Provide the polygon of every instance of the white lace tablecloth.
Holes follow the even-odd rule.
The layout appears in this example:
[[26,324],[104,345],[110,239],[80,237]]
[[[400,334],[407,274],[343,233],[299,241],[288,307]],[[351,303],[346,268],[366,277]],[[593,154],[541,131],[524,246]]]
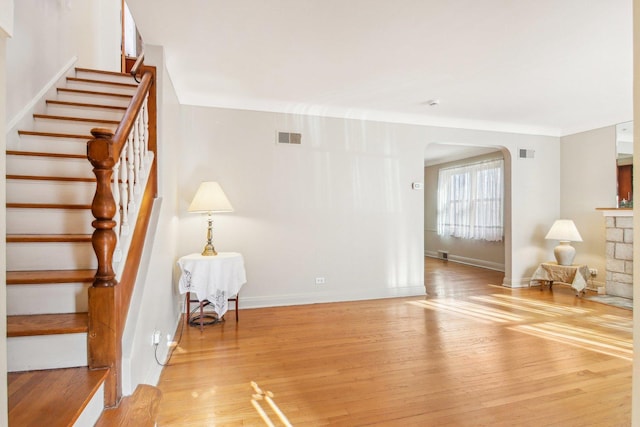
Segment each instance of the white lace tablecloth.
[[590,273],[587,265],[581,265],[563,266],[553,262],[546,262],[540,264],[531,278],[531,282],[537,282],[544,281],[552,283],[555,282],[569,284],[577,293],[584,292],[586,287],[588,278]]
[[195,253],[181,257],[178,262],[182,272],[179,282],[179,289],[182,294],[189,292],[194,293],[199,301],[209,301],[220,318],[225,314],[228,308],[228,299],[237,295],[242,286],[246,281],[246,275],[243,258],[240,253],[226,252],[213,256],[205,256]]

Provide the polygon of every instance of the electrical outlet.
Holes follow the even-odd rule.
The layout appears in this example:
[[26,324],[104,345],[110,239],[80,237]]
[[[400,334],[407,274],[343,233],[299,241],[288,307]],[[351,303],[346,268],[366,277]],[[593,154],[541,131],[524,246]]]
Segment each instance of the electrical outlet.
[[589,271],[590,271],[590,275],[593,277],[597,276],[598,274],[598,270],[595,268],[590,268]]
[[315,282],[318,285],[327,283],[326,282],[324,277],[316,277]]
[[152,344],[156,345],[160,343],[161,333],[162,332],[155,330],[152,337]]

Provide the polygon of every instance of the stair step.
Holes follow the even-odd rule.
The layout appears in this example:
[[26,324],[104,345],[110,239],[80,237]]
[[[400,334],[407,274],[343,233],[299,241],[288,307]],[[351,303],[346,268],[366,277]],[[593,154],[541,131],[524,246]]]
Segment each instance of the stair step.
[[132,395],[124,398],[121,402],[118,408],[106,409],[102,414],[95,426],[96,427],[127,426],[155,427],[160,404],[162,397],[162,393],[159,388],[146,384],[139,384]]
[[74,134],[51,132],[35,131],[19,130],[18,133],[19,135],[36,136],[40,137],[59,138],[64,138],[79,139],[87,141],[93,138],[91,134]]
[[16,208],[49,209],[63,209],[76,210],[91,209],[91,205],[77,204],[66,204],[44,203],[7,203],[6,206],[8,208]]
[[115,120],[98,119],[79,117],[60,116],[43,114],[33,114],[34,122],[32,131],[56,133],[65,133],[81,135],[89,135],[88,139],[92,139],[91,132],[92,128],[106,128],[115,131],[120,121]]
[[120,121],[114,120],[99,119],[93,118],[88,118],[69,116],[64,116],[44,114],[34,114],[33,117],[37,119],[57,120],[62,121],[81,122],[98,124],[109,125],[118,125]]
[[6,242],[6,260],[7,270],[12,271],[64,270],[79,269],[97,269],[97,259],[92,247],[91,242]]
[[94,218],[91,212],[91,205],[38,204],[34,203],[8,203],[6,213],[6,229],[8,234],[92,234],[95,230],[91,224]]
[[90,370],[86,367],[12,373],[8,373],[8,410],[9,426],[34,426],[65,427],[73,425],[78,420],[86,406],[90,403],[90,399],[100,391],[109,371],[107,369],[101,370]]
[[106,105],[95,103],[84,103],[67,101],[47,100],[46,103],[48,113],[62,115],[80,115],[93,118],[115,120],[121,120],[126,110],[125,106]]
[[110,92],[98,91],[94,91],[78,89],[66,88],[57,88],[58,93],[64,93],[84,95],[88,95],[100,97],[104,96],[105,97],[109,97],[125,99],[130,99],[134,96],[127,94],[122,94]]
[[25,156],[41,157],[54,158],[59,158],[78,159],[87,160],[87,156],[79,154],[59,153],[38,152],[32,151],[7,150],[6,155]]
[[53,270],[31,271],[6,271],[6,285],[12,285],[34,284],[49,283],[63,283],[86,282],[93,282],[96,270],[90,269],[84,269],[80,270]]
[[63,313],[57,314],[23,315],[7,316],[7,337],[21,337],[41,335],[48,335],[86,333],[88,329],[88,313]]
[[117,72],[92,69],[80,67],[75,68],[76,73],[76,77],[90,78],[118,82],[122,82],[126,83],[135,82],[132,76],[128,73]]
[[[88,312],[88,289],[93,281],[96,270],[92,269],[84,269],[82,270],[50,270],[28,271],[7,271],[7,300],[11,302],[7,307],[7,315],[27,315],[61,313]],[[34,296],[38,297],[38,303],[34,304]]]
[[68,101],[84,103],[96,103],[104,105],[127,107],[132,99],[132,95],[128,94],[120,94],[109,92],[93,90],[87,90],[67,88],[58,88],[57,91],[56,99],[60,101]]
[[50,243],[55,242],[69,242],[73,243],[86,242],[91,242],[91,234],[64,234],[56,235],[52,234],[48,235],[44,234],[8,234],[5,239],[9,243],[46,242]]
[[67,77],[67,82],[82,83],[86,83],[104,85],[117,87],[121,87],[136,90],[138,86],[138,83],[117,82],[111,81],[85,78],[71,77]]
[[19,137],[7,141],[7,149],[18,151],[37,152],[44,152],[60,153],[86,156],[86,149],[87,142],[93,137],[90,135],[80,135],[81,138],[74,135],[70,137],[55,135],[45,132],[23,131],[18,131]]
[[92,165],[86,157],[78,154],[60,153],[51,153],[16,151],[11,150],[7,152],[8,160],[6,166],[6,173],[11,176],[41,176],[58,177],[67,179],[80,178],[91,180],[93,182],[95,178]]
[[[61,179],[53,177],[32,177],[32,179],[26,179],[21,176],[7,176],[6,195],[6,201],[9,203],[33,203],[85,205],[91,204],[95,194],[96,186],[95,180],[85,179],[80,180],[66,179]],[[41,185],[46,182],[48,185]]]
[[[10,301],[6,309],[8,316],[19,315],[37,315],[44,314],[65,313],[88,312],[88,290],[92,283],[84,282],[77,282],[75,283],[53,283],[31,284],[9,285],[6,290],[7,301]],[[78,366],[87,364],[85,359],[80,363],[67,366]]]
[[46,181],[69,182],[95,182],[96,180],[94,176],[94,178],[76,177],[48,176],[22,175],[8,174],[6,176],[6,180],[31,180]]

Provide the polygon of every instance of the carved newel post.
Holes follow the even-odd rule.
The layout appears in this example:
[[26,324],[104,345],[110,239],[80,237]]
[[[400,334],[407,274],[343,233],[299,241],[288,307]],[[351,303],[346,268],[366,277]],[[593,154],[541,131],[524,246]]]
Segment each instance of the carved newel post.
[[113,169],[115,162],[113,151],[113,145],[111,139],[114,134],[110,129],[95,128],[91,132],[95,139],[89,141],[87,147],[87,156],[93,167],[93,171],[97,179],[96,190],[91,209],[95,220],[91,223],[95,229],[92,238],[92,244],[96,254],[98,263],[97,272],[93,283],[93,287],[115,286],[117,283],[112,265],[114,252],[116,244],[116,235],[113,229],[117,223],[113,219],[116,213],[116,206],[111,187]]
[[119,376],[120,370],[121,344],[118,338],[120,297],[113,267],[113,256],[117,241],[114,229],[117,222],[113,219],[117,212],[111,186],[114,165],[119,153],[114,153],[113,132],[108,129],[95,128],[91,132],[94,138],[87,143],[87,157],[94,168],[93,171],[96,177],[96,192],[92,202],[91,210],[95,220],[91,223],[95,229],[92,238],[92,243],[97,259],[98,265],[93,284],[88,293],[89,305],[88,356],[90,369],[110,368],[104,391],[104,402],[106,407],[116,406],[122,394]]

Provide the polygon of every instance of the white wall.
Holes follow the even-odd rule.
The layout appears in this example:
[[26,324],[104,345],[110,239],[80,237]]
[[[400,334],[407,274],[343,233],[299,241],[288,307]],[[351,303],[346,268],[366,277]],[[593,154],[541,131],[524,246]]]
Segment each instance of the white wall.
[[[616,132],[615,125],[563,137],[561,141],[561,181],[560,217],[573,219],[584,241],[571,243],[576,249],[576,263],[583,263],[598,270],[598,275],[593,282],[593,287],[604,286],[606,262],[605,253],[605,232],[604,217],[595,208],[615,208],[616,196]],[[552,241],[548,243],[549,259],[553,259],[552,249],[557,242]]]
[[120,43],[119,38],[121,32],[119,10],[120,0],[22,0],[15,3],[15,20],[14,37],[7,42],[7,62],[10,66],[7,71],[7,85],[12,89],[7,94],[7,105],[6,116],[8,122],[12,122],[21,111],[59,71],[76,57],[78,66],[106,69],[120,71]]
[[[3,255],[0,259],[0,426],[4,426],[8,425],[8,404],[7,381],[7,351],[6,328],[6,259]],[[6,123],[4,119],[5,115],[6,85],[6,41],[5,32],[0,31],[0,206],[5,206],[6,202]],[[6,208],[0,209],[0,253],[6,254]]]
[[437,231],[437,197],[439,172],[441,168],[465,164],[488,159],[503,158],[502,152],[498,152],[425,167],[424,198],[424,223],[425,255],[430,256],[437,256],[439,250],[448,251],[450,259],[460,262],[487,268],[504,271],[505,249],[504,240],[499,242],[491,242],[479,240],[454,238],[447,236],[438,236]]
[[158,96],[158,150],[159,198],[154,208],[154,216],[148,232],[145,255],[142,262],[123,337],[123,394],[130,395],[140,383],[157,384],[162,367],[156,363],[151,337],[154,331],[160,331],[162,336],[157,355],[159,361],[163,363],[168,352],[168,341],[173,339],[173,335],[180,316],[180,305],[182,298],[173,282],[176,263],[176,245],[180,238],[177,233],[178,223],[176,215],[177,195],[177,166],[176,159],[182,137],[180,131],[180,107],[172,84],[166,72],[162,50],[154,46],[145,46],[145,64],[157,66],[159,91]]
[[4,32],[5,35],[10,37],[13,35],[14,19],[14,0],[0,0],[0,32]]
[[[633,318],[633,336],[637,338],[633,340],[633,354],[634,352],[632,383],[632,426],[636,427],[640,425],[640,339],[636,339],[640,336],[640,316],[636,315]],[[640,82],[637,77],[634,77],[634,137],[634,164],[640,165],[640,120]],[[640,207],[638,203],[634,203],[634,263],[633,273],[636,280],[640,277],[640,232]],[[633,36],[634,40],[640,40],[640,0],[633,0]],[[640,76],[640,43],[633,43],[634,55],[634,76]],[[640,313],[640,287],[634,284],[633,289],[634,308],[633,309],[635,313]],[[633,185],[635,189],[640,189],[640,173],[635,173]]]
[[[187,214],[186,209],[199,183],[204,180],[220,181],[235,208],[235,213],[216,215],[214,238],[218,251],[238,251],[245,255],[248,281],[242,292],[243,307],[424,294],[423,279],[423,192],[411,190],[411,182],[423,180],[424,151],[429,142],[487,146],[503,146],[515,153],[519,147],[536,150],[535,159],[506,159],[512,167],[514,188],[507,187],[509,200],[513,202],[513,235],[509,233],[505,242],[508,257],[504,283],[509,286],[527,285],[529,276],[544,257],[544,233],[559,211],[559,138],[476,131],[272,113],[183,106],[183,137],[187,144],[179,159],[180,227],[179,255],[200,251],[205,239],[205,218]],[[276,130],[302,132],[302,146],[275,145]],[[326,285],[315,285],[314,277],[326,277]]]

